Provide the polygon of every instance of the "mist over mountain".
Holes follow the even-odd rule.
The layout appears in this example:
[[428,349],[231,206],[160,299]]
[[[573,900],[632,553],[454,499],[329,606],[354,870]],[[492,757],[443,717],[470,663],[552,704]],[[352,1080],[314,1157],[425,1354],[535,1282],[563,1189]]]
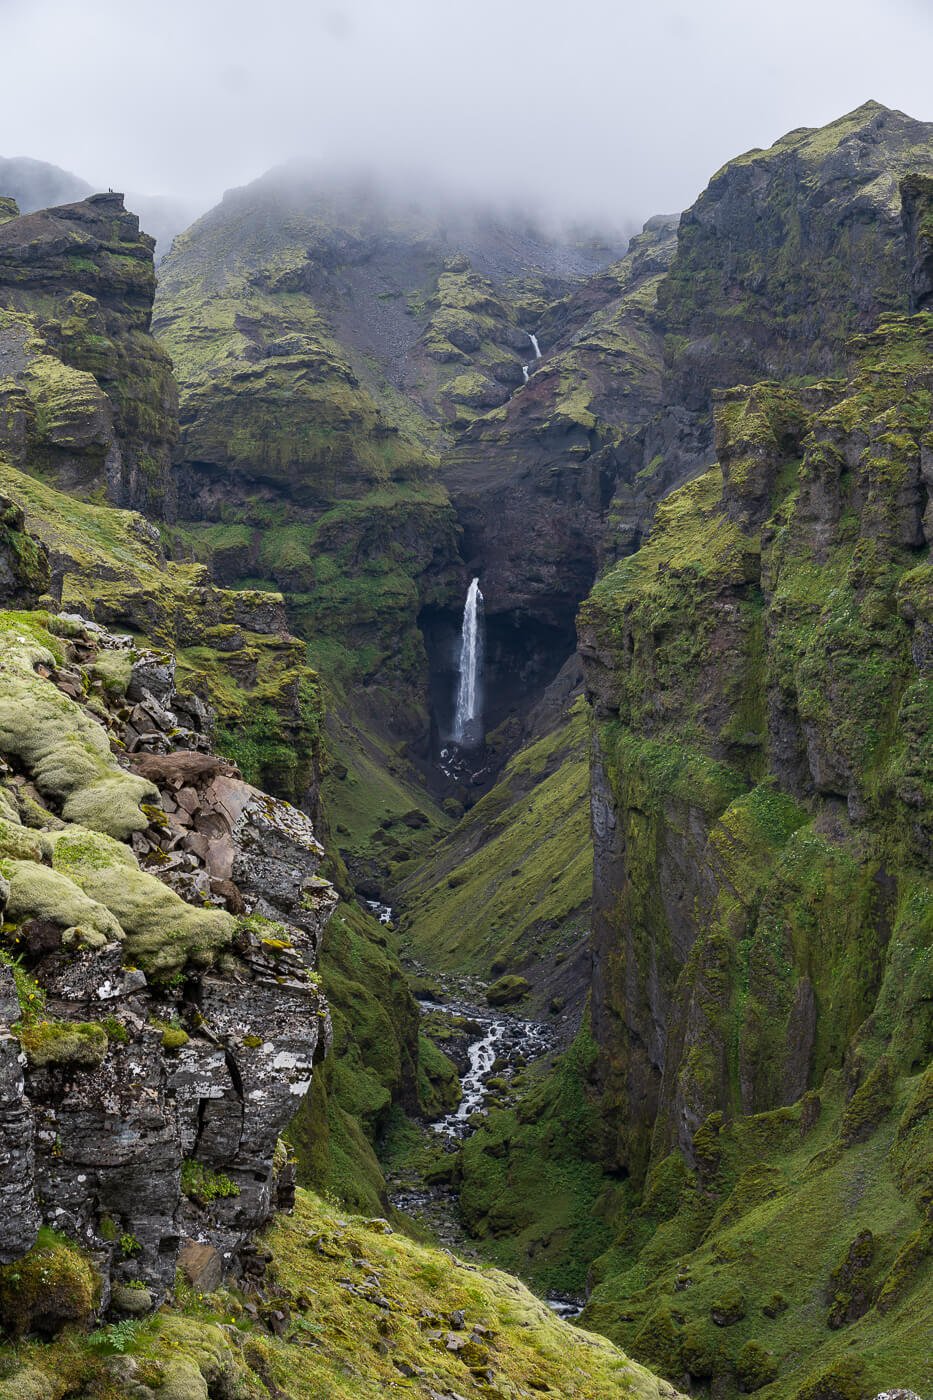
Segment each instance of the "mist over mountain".
[[0,162],[0,1400],[535,1400],[928,1400],[933,1393],[933,146],[930,11],[915,0],[681,4],[277,0],[129,8],[114,1],[10,0],[0,8],[2,147]]
[[8,0],[2,11],[8,68],[0,99],[4,152],[33,156],[74,171],[97,187],[179,195],[203,207],[283,161],[305,158],[345,167],[367,166],[387,178],[437,181],[471,199],[503,201],[564,219],[640,226],[651,215],[687,207],[716,168],[745,148],[764,147],[795,126],[819,126],[871,97],[923,117],[930,113],[927,65],[932,21],[928,9],[913,0],[828,0],[817,6],[794,0],[751,19],[739,0],[712,0],[700,7],[669,0],[650,6],[582,0],[569,15],[563,0],[542,0],[531,9],[477,0],[467,18],[449,6],[406,0],[388,7],[366,0],[272,1],[260,15],[243,0],[190,5],[164,0],[155,19],[110,0],[94,0],[90,44],[85,19],[67,0]]

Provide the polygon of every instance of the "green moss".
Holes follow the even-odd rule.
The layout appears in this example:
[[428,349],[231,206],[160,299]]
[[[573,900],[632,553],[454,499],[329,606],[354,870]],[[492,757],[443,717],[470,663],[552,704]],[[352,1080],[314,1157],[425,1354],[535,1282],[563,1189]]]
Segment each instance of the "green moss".
[[35,918],[49,921],[65,930],[81,930],[81,940],[91,946],[100,946],[109,941],[123,942],[123,930],[118,920],[102,901],[88,895],[65,873],[29,861],[3,861],[3,871],[10,885],[10,896],[6,916],[17,924]]
[[735,1365],[737,1378],[742,1391],[753,1392],[773,1381],[777,1375],[777,1365],[775,1357],[765,1346],[753,1339],[746,1342],[737,1354]]
[[841,1140],[848,1147],[871,1134],[893,1103],[894,1070],[889,1057],[883,1056],[856,1091],[846,1108],[841,1124]]
[[[161,1033],[161,1040],[163,1049],[170,1053],[176,1052],[190,1042],[190,1038],[188,1034],[180,1024],[176,1022],[171,1023],[153,1019],[152,1023]],[[244,1043],[250,1039],[245,1037]]]
[[131,850],[103,834],[72,828],[52,834],[53,865],[97,904],[105,906],[117,920],[125,935],[124,953],[127,959],[158,979],[166,979],[190,965],[197,968],[209,967],[220,951],[230,945],[235,929],[235,919],[223,910],[192,907],[156,878],[140,870]]
[[21,961],[0,948],[0,962],[12,970],[20,1012],[20,1019],[24,1025],[29,1026],[42,1016],[46,1001],[46,992],[23,966]]
[[193,1158],[185,1158],[181,1170],[181,1190],[188,1198],[206,1207],[214,1200],[238,1196],[241,1188],[226,1175],[218,1172]]
[[108,1034],[101,1024],[67,1021],[37,1021],[21,1028],[17,1034],[32,1068],[73,1067],[95,1070],[104,1061],[109,1045]]
[[33,671],[37,663],[54,666],[55,659],[48,650],[22,634],[0,615],[0,748],[24,763],[42,793],[61,803],[64,817],[123,839],[147,824],[139,803],[158,798],[152,784],[119,768],[111,755],[105,731],[86,716],[76,704]]
[[502,976],[489,986],[486,992],[486,1000],[493,1006],[510,1005],[522,1000],[527,996],[530,990],[530,985],[526,978],[514,974]]
[[32,1331],[51,1337],[69,1324],[84,1324],[88,1322],[100,1296],[99,1281],[86,1255],[68,1239],[48,1229],[43,1229],[36,1244],[21,1259],[0,1268],[0,1316],[5,1330],[15,1338]]
[[418,1098],[420,1111],[428,1118],[437,1118],[456,1109],[462,1097],[461,1085],[455,1064],[431,1038],[424,1034],[419,1034],[418,1045]]

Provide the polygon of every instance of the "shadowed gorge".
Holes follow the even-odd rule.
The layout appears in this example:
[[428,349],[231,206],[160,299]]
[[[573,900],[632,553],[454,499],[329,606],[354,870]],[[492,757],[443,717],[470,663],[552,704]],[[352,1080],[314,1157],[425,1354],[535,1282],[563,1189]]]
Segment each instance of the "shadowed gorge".
[[[683,215],[650,217],[637,234],[553,222],[429,188],[289,163],[228,194],[159,252],[127,200],[36,162],[0,161],[0,1400],[291,1400],[382,1395],[737,1400],[927,1400],[933,1271],[933,127],[874,101],[726,162]],[[76,202],[21,213],[15,196],[45,190]]]

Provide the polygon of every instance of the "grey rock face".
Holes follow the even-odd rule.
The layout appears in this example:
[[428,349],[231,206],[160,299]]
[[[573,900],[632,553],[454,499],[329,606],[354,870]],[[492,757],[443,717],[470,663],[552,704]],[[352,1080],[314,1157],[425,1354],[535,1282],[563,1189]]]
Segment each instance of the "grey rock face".
[[[35,1197],[34,1176],[33,1124],[29,1105],[24,1095],[24,1083],[19,1043],[7,1028],[20,1014],[12,970],[0,964],[0,1263],[7,1263],[23,1254],[34,1243],[39,1223],[39,1213]],[[0,887],[0,910],[4,902]]]
[[[124,1315],[159,1301],[172,1284],[181,1248],[205,1250],[217,1275],[239,1269],[242,1250],[256,1267],[250,1237],[289,1196],[293,1179],[278,1137],[293,1117],[330,1042],[330,1019],[314,968],[323,930],[337,901],[332,887],[317,874],[323,852],[307,815],[242,781],[235,766],[208,752],[206,734],[195,732],[196,747],[166,753],[179,739],[173,660],[144,652],[134,663],[128,696],[136,750],[127,760],[159,788],[166,811],[152,813],[152,826],[131,838],[139,863],[197,906],[213,905],[241,915],[221,955],[190,962],[182,973],[161,984],[123,963],[124,945],[114,941],[92,948],[62,932],[55,921],[28,920],[11,936],[46,1000],[22,1046],[10,1027],[23,1020],[11,970],[0,964],[0,1261],[8,1262],[28,1251],[43,1220],[86,1246],[104,1279],[102,1306]],[[91,1025],[106,1033],[106,1050],[91,1057],[72,1047],[46,1054],[44,1037],[56,1026]],[[130,641],[88,626],[75,649],[88,665],[99,650],[129,648]],[[72,667],[58,673],[58,685],[73,698],[82,694]],[[0,880],[0,906],[5,904],[9,886]],[[198,725],[201,717],[189,709],[184,717]]]

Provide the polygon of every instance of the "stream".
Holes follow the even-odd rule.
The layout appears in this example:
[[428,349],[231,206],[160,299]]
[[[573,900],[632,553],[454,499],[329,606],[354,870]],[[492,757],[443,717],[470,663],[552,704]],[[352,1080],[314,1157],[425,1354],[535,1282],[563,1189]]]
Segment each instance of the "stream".
[[[456,1109],[424,1127],[426,1133],[442,1138],[447,1151],[454,1153],[461,1142],[475,1131],[488,1111],[489,1102],[501,1089],[501,1080],[509,1081],[519,1068],[559,1049],[557,1036],[549,1025],[522,1019],[511,1013],[452,997],[440,1002],[419,998],[422,1014],[433,1014],[465,1021],[464,1043],[444,1047],[460,1071],[462,1098]],[[473,1258],[479,1257],[463,1227],[457,1190],[448,1185],[397,1179],[389,1181],[389,1197],[393,1206],[427,1225],[443,1244]],[[552,1293],[543,1299],[560,1316],[570,1321],[581,1312],[582,1300]]]

